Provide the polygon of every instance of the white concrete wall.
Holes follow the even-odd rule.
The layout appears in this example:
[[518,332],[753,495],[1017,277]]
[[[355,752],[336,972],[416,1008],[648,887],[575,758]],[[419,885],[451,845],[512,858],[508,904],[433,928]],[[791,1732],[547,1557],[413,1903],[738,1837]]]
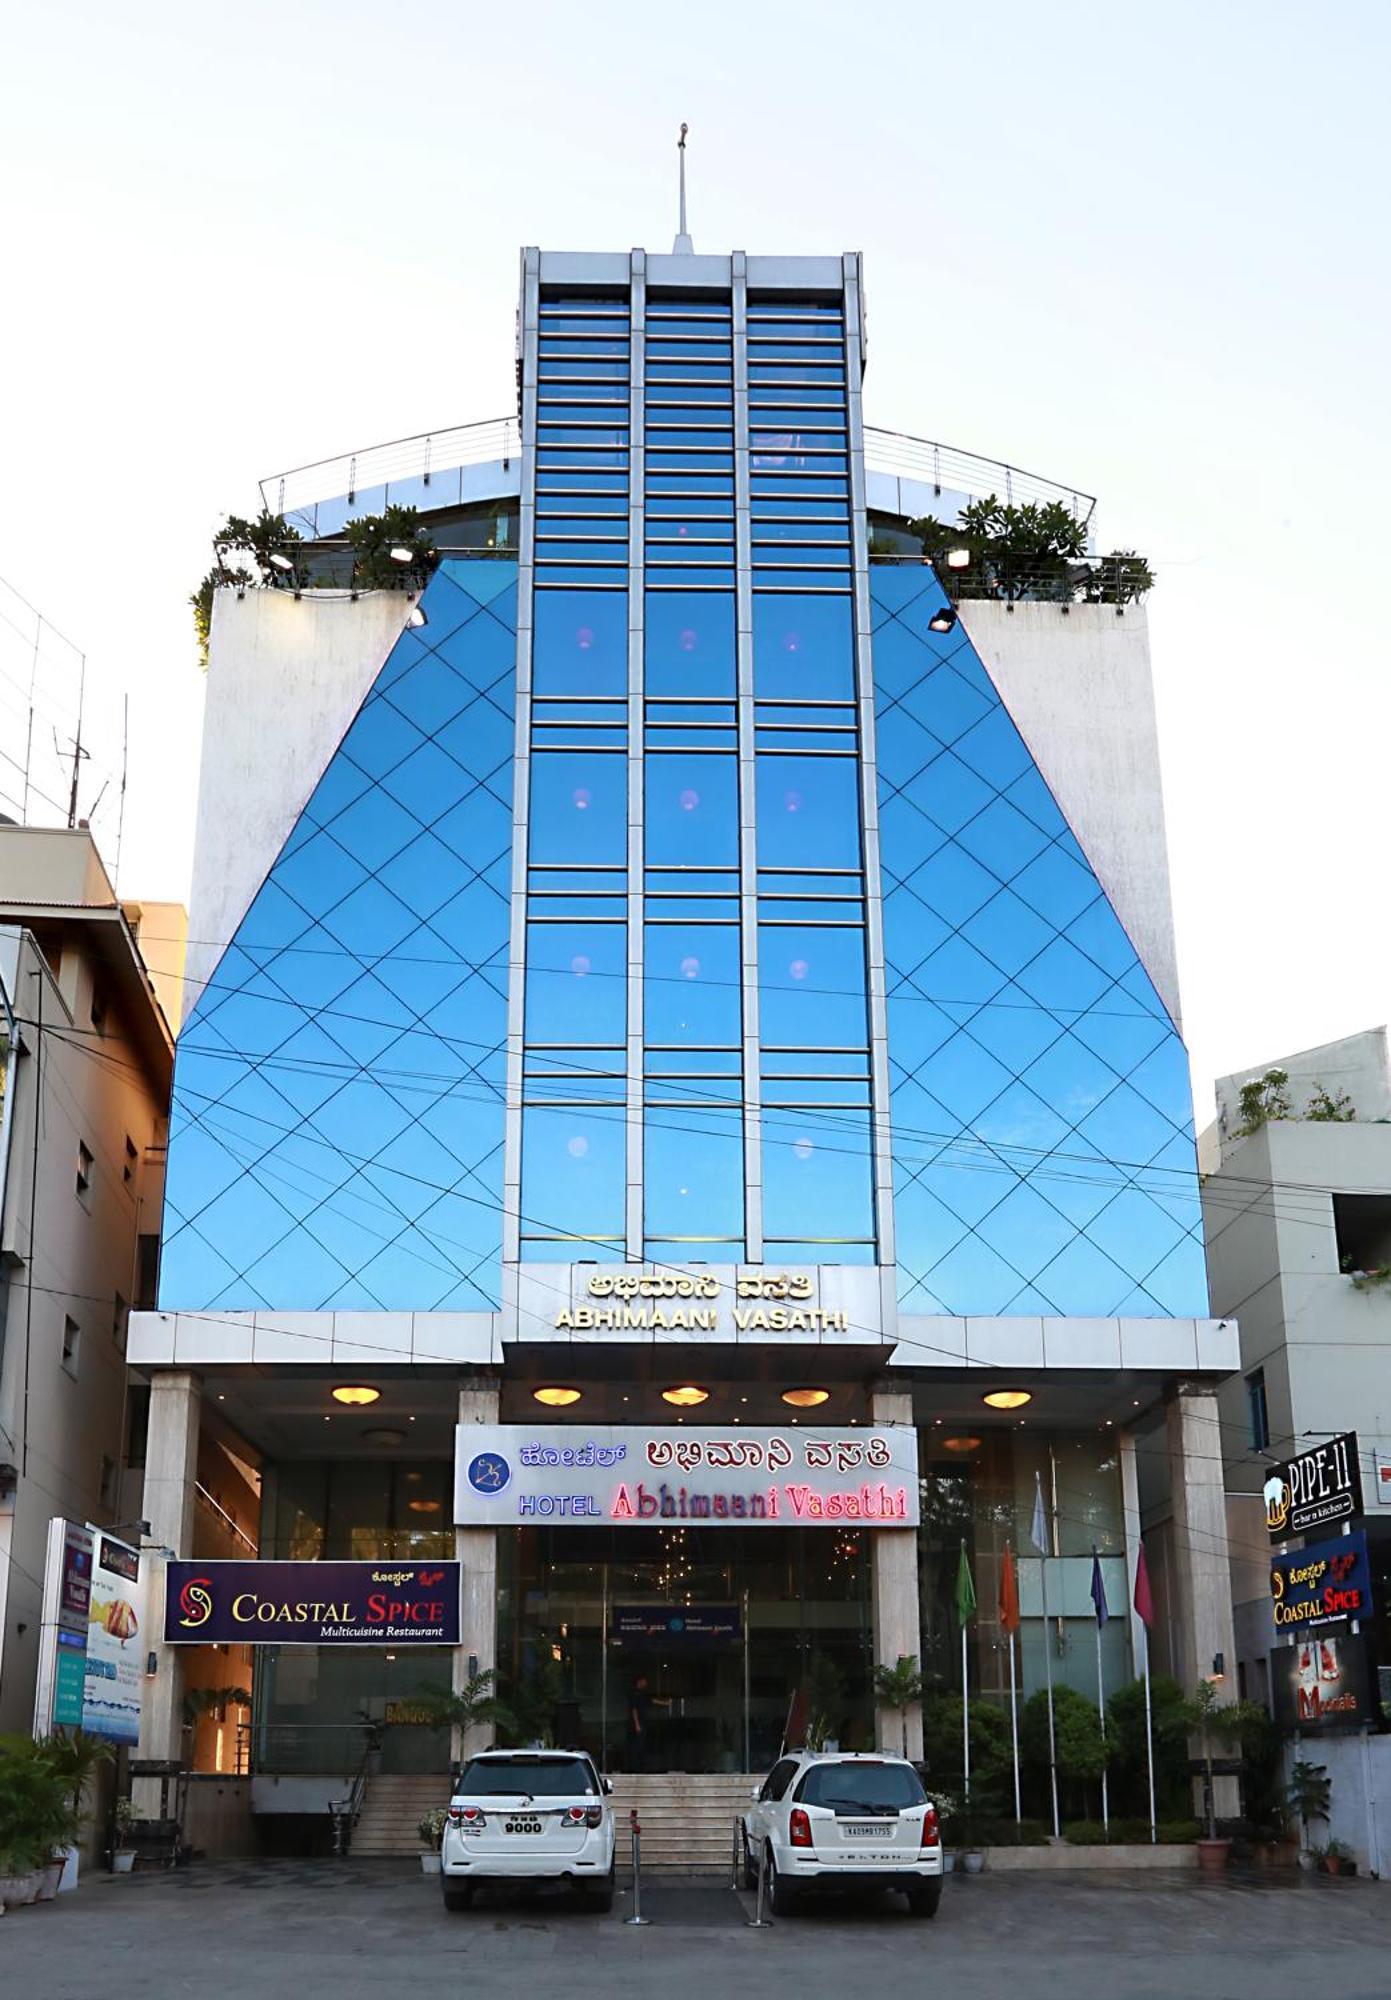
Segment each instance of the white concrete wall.
[[1306,1435],[1357,1429],[1363,1458],[1363,1484],[1369,1517],[1391,1511],[1378,1505],[1372,1454],[1391,1454],[1391,1287],[1358,1288],[1340,1271],[1331,1197],[1320,1190],[1391,1193],[1391,1124],[1274,1121],[1229,1147],[1221,1169],[1205,1185],[1203,1196],[1213,1308],[1240,1320],[1241,1374],[1225,1386],[1221,1398],[1228,1485],[1237,1490],[1258,1491],[1264,1466],[1249,1450],[1244,1376],[1264,1368],[1272,1455],[1283,1456]]
[[353,602],[344,593],[307,593],[297,602],[289,591],[220,591],[216,594],[206,700],[190,908],[184,1015],[189,1012],[401,631],[410,608],[405,593],[373,592]]
[[1286,1091],[1293,1112],[1303,1115],[1315,1090],[1321,1088],[1333,1096],[1341,1090],[1351,1101],[1360,1123],[1391,1119],[1391,1070],[1385,1025],[1340,1040],[1288,1055],[1277,1057],[1217,1080],[1215,1087],[1221,1143],[1228,1146],[1237,1144],[1242,1118],[1239,1095],[1243,1086],[1274,1069],[1285,1069],[1289,1079]]
[[1383,1881],[1391,1872],[1391,1737],[1341,1733],[1327,1736],[1311,1735],[1296,1739],[1286,1752],[1286,1770],[1291,1770],[1297,1757],[1324,1767],[1331,1782],[1329,1822],[1313,1821],[1310,1828],[1311,1845],[1323,1846],[1332,1836],[1350,1850],[1361,1874],[1377,1874]]
[[1073,606],[1028,602],[1015,605],[974,601],[961,605],[962,622],[1168,1009],[1179,1024],[1180,1006],[1163,801],[1146,613],[1143,607]]

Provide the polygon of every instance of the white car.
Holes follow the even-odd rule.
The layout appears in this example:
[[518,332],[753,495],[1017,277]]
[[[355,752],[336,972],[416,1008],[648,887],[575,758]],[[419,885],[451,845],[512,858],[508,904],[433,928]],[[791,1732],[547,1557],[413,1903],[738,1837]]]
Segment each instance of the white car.
[[756,1887],[759,1860],[763,1862],[766,1889],[774,1914],[788,1914],[808,1888],[855,1885],[902,1890],[915,1916],[935,1916],[942,1889],[943,1851],[936,1807],[927,1795],[916,1767],[906,1759],[878,1753],[814,1753],[800,1750],[776,1763],[743,1816],[743,1860],[746,1885]]
[[479,1882],[551,1882],[581,1890],[589,1907],[602,1911],[611,1910],[614,1892],[615,1835],[609,1781],[600,1777],[587,1753],[567,1750],[480,1752],[464,1766],[454,1786],[441,1845],[443,1903],[451,1912],[468,1908]]

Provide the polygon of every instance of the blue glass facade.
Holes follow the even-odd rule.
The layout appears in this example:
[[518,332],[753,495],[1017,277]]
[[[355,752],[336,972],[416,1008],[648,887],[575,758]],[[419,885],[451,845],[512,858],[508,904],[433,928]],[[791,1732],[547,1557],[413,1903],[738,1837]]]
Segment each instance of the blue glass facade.
[[403,631],[184,1027],[177,1048],[160,1287],[161,1304],[186,1309],[489,1309],[499,1298],[516,628],[516,563],[446,562],[424,592],[427,626]]
[[[866,566],[854,291],[765,293],[743,282],[680,292],[647,287],[635,268],[632,288],[538,289],[523,374],[534,399],[521,562],[447,560],[426,592],[427,627],[402,634],[184,1028],[177,1063],[160,1302],[180,1309],[495,1309],[503,1259],[897,1264],[900,1307],[916,1313],[1167,1316],[1206,1310],[1186,1056],[1171,1019],[963,628],[930,632],[943,593],[925,565]],[[522,988],[509,1032],[509,961]]]

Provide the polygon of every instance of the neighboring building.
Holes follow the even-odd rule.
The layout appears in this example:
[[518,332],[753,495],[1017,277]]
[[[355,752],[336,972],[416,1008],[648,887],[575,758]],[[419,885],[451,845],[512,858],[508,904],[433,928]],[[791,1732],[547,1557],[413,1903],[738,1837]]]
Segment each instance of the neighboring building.
[[121,1472],[144,1399],[128,1390],[125,1358],[129,1310],[154,1303],[173,1039],[129,921],[87,831],[19,827],[0,823],[0,1274],[0,1730],[28,1730],[33,1719],[44,1562],[49,1521],[54,1515],[108,1526],[129,1517]]
[[[1347,1431],[1357,1432],[1376,1614],[1371,1621],[1372,1647],[1391,1720],[1391,1213],[1391,1067],[1384,1027],[1282,1058],[1217,1081],[1218,1123],[1204,1138],[1203,1204],[1213,1305],[1240,1321],[1241,1367],[1220,1391],[1221,1443],[1228,1492],[1239,1685],[1251,1698],[1271,1698],[1271,1649],[1277,1644],[1270,1590],[1270,1546],[1262,1491],[1273,1464]],[[1379,1836],[1366,1808],[1364,1745],[1354,1735],[1325,1738],[1304,1753],[1329,1764],[1334,1777],[1334,1832],[1374,1867],[1377,1838],[1387,1865],[1391,1857],[1391,1740],[1372,1739],[1372,1792],[1381,1802]]]
[[[1004,1547],[1021,1552],[1023,1691],[1042,1685],[1045,1624],[1030,1524],[1039,1483],[1048,1516],[1056,1679],[1096,1693],[1090,1574],[1099,1549],[1114,1618],[1104,1633],[1107,1685],[1128,1680],[1143,1457],[1172,1468],[1175,1503],[1156,1499],[1152,1555],[1165,1597],[1157,1657],[1191,1682],[1230,1641],[1214,1384],[1237,1364],[1236,1330],[1208,1317],[1188,1072],[1179,1016],[1146,620],[1136,604],[948,598],[905,523],[992,492],[1089,508],[1084,495],[862,424],[863,308],[859,258],[526,253],[521,267],[520,422],[443,434],[271,482],[266,495],[331,560],[351,517],[419,505],[445,559],[420,598],[296,587],[217,593],[190,926],[190,1001],[178,1051],[159,1311],[138,1318],[131,1353],[152,1391],[144,1506],[157,1541],[201,1557],[199,1452],[229,1455],[258,1483],[261,1558],[464,1559],[464,1638],[451,1659],[361,1646],[257,1647],[252,1765],[257,1810],[316,1810],[353,1776],[366,1724],[401,1713],[417,1683],[495,1664],[513,1699],[551,1680],[552,1725],[621,1767],[636,1675],[654,1698],[648,1768],[738,1772],[775,1755],[793,1693],[814,1683],[846,1741],[874,1741],[870,1667],[910,1653],[959,1686],[952,1586],[964,1538],[980,1593],[969,1645],[972,1688],[1002,1701],[1008,1677],[996,1607]],[[841,1516],[839,1526],[616,1526],[610,1517],[455,1525],[455,1434],[495,1421],[646,1426],[658,1458],[739,1426],[829,1430],[850,1457],[857,1431],[913,1432],[923,1473],[921,1529]],[[187,1647],[159,1648],[142,1739],[148,1755],[178,1749],[181,1679],[218,1670]],[[438,1769],[443,1747],[423,1729],[388,1732],[383,1770]],[[717,1605],[722,1642],[702,1646],[629,1628]]]

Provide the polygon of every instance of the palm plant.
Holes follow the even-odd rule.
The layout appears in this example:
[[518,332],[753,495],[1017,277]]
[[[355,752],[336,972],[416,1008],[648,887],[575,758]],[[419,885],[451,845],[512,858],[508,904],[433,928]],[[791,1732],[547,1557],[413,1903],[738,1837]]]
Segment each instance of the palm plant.
[[923,1682],[917,1655],[900,1655],[892,1668],[881,1664],[874,1667],[874,1689],[877,1706],[898,1711],[901,1720],[903,1755],[908,1756],[908,1709],[922,1699]]
[[1213,1762],[1213,1743],[1239,1744],[1246,1732],[1265,1719],[1265,1709],[1248,1701],[1220,1702],[1216,1681],[1205,1679],[1198,1682],[1193,1695],[1183,1703],[1182,1720],[1199,1737],[1205,1774],[1204,1810],[1207,1840],[1217,1840]]
[[495,1669],[488,1668],[471,1675],[462,1688],[457,1690],[439,1683],[425,1683],[417,1691],[417,1703],[427,1723],[432,1727],[456,1729],[462,1732],[479,1725],[491,1724],[496,1728],[514,1729],[515,1721],[511,1711],[492,1692],[496,1678]]

